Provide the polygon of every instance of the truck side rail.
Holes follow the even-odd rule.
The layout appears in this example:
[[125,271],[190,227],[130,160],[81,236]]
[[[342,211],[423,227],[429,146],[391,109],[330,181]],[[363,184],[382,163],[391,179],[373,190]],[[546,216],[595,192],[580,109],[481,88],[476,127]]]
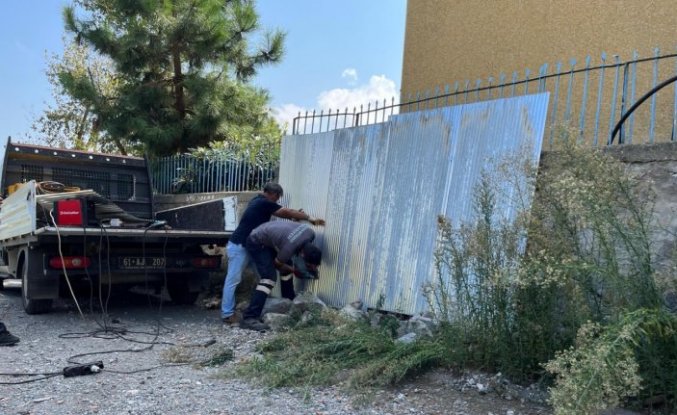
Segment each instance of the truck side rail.
[[0,240],[4,240],[34,233],[36,229],[36,182],[32,180],[21,186],[4,200],[0,212]]

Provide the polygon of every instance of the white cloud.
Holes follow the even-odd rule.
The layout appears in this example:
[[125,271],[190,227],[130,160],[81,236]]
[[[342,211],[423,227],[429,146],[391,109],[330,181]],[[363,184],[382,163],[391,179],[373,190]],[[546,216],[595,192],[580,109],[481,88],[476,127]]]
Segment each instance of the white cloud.
[[347,79],[349,84],[353,85],[357,82],[358,78],[357,71],[355,68],[347,68],[342,72],[341,77]]
[[359,106],[362,105],[366,108],[368,103],[374,104],[376,101],[381,106],[385,98],[389,105],[392,97],[398,98],[398,93],[395,82],[382,75],[372,75],[368,84],[361,85],[351,89],[342,88],[338,88],[322,92],[318,97],[319,108],[327,110],[330,109],[344,111],[346,107],[351,111],[355,106],[359,111]]
[[273,116],[276,120],[282,129],[286,131],[287,134],[291,134],[292,128],[293,119],[299,115],[299,113],[304,114],[307,110],[304,108],[294,104],[285,104],[283,105],[272,109],[271,111]]
[[[372,75],[368,83],[351,88],[337,88],[321,92],[317,99],[317,103],[315,107],[316,113],[323,111],[326,115],[331,109],[332,113],[343,112],[347,109],[350,114],[355,108],[359,113],[361,104],[365,112],[369,103],[373,111],[376,101],[381,109],[385,99],[386,105],[391,105],[394,97],[395,103],[399,102],[399,94],[395,82],[382,75]],[[307,109],[294,104],[286,104],[272,109],[272,114],[281,126],[287,125],[287,134],[291,134],[293,118],[299,115],[299,111],[304,116]],[[344,119],[340,119],[337,124],[342,124]],[[393,113],[398,113],[397,107]]]

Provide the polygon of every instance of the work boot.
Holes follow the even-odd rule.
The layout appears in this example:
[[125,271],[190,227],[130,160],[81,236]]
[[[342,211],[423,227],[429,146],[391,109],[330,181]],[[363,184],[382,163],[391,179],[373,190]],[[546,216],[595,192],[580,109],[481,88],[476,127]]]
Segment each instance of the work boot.
[[233,326],[238,324],[240,322],[240,318],[237,314],[232,314],[231,316],[225,317],[222,318],[222,322],[225,324]]
[[8,331],[4,330],[4,331],[0,332],[0,346],[12,346],[19,342],[20,340],[19,338],[13,335]]
[[268,325],[262,322],[255,318],[244,318],[240,323],[240,328],[258,331],[261,332],[271,329]]

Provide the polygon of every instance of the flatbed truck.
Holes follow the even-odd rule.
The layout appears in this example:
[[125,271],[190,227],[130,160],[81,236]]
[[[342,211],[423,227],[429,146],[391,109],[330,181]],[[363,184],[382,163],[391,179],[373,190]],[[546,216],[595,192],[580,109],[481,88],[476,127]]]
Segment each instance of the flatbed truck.
[[192,304],[208,280],[208,273],[220,270],[222,256],[205,254],[204,245],[225,245],[233,227],[233,203],[224,199],[223,210],[214,214],[212,229],[184,229],[171,224],[172,212],[155,212],[148,164],[145,158],[86,152],[15,143],[7,139],[1,179],[3,202],[0,208],[0,244],[3,260],[6,266],[0,288],[20,281],[23,306],[27,314],[45,313],[50,310],[55,299],[72,294],[74,286],[86,284],[102,290],[140,285],[158,290],[165,288],[174,303]]

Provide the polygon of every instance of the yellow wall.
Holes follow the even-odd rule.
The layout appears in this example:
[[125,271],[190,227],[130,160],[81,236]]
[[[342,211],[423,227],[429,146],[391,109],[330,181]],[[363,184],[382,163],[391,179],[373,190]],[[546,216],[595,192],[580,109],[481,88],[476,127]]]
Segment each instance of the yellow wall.
[[458,81],[470,80],[473,85],[477,78],[497,77],[502,71],[508,75],[517,70],[522,78],[527,67],[536,75],[542,63],[548,63],[552,69],[557,60],[561,60],[567,69],[570,58],[578,59],[577,68],[583,67],[586,55],[593,56],[593,64],[600,64],[599,55],[605,50],[609,56],[617,54],[624,60],[630,59],[633,50],[640,51],[640,58],[653,56],[653,48],[660,47],[662,53],[674,53],[677,47],[677,0],[415,0],[408,0],[402,83],[402,96]]
[[[607,65],[615,62],[613,55],[619,55],[623,62],[633,59],[633,51],[638,51],[640,59],[654,57],[654,48],[659,47],[661,55],[677,53],[677,0],[408,0],[401,93],[401,103],[417,98],[417,93],[435,95],[436,88],[443,92],[446,84],[452,88],[457,81],[462,92],[468,80],[471,92],[476,86],[476,81],[481,78],[483,87],[487,86],[489,76],[494,78],[493,85],[497,85],[502,72],[510,82],[513,72],[517,71],[519,80],[524,80],[527,67],[531,72],[529,80],[536,78],[542,65],[548,63],[548,74],[554,74],[557,61],[562,63],[561,77],[548,79],[543,86],[551,95],[546,136],[549,141],[563,129],[581,139],[594,143],[605,142],[621,113],[621,95],[613,102],[615,68],[608,68],[602,79],[600,71],[578,74],[572,82],[568,75],[571,58],[577,59],[576,69],[584,69],[587,55],[592,57],[591,67],[602,64],[600,53],[607,52]],[[651,127],[650,104],[645,104],[635,112],[631,123],[624,124],[624,132],[632,131],[632,142],[651,141],[664,141],[671,139],[675,89],[665,88],[656,95],[655,125]],[[650,60],[630,67],[629,78],[636,74],[635,100],[649,91],[653,85],[654,60]],[[677,59],[672,58],[659,61],[656,83],[676,74]],[[498,90],[484,91],[483,99],[497,96]],[[430,100],[426,106],[445,105],[447,101]],[[632,104],[633,99],[630,85],[625,99]],[[528,92],[536,92],[537,82],[531,82]],[[523,94],[524,84],[516,87],[516,94]],[[418,109],[417,105],[403,107],[402,111]],[[619,88],[623,81],[623,68],[620,68]],[[587,93],[584,84],[586,75],[589,82]],[[598,96],[601,110],[595,110]],[[455,98],[463,102],[463,93]],[[572,100],[566,100],[569,92]]]

